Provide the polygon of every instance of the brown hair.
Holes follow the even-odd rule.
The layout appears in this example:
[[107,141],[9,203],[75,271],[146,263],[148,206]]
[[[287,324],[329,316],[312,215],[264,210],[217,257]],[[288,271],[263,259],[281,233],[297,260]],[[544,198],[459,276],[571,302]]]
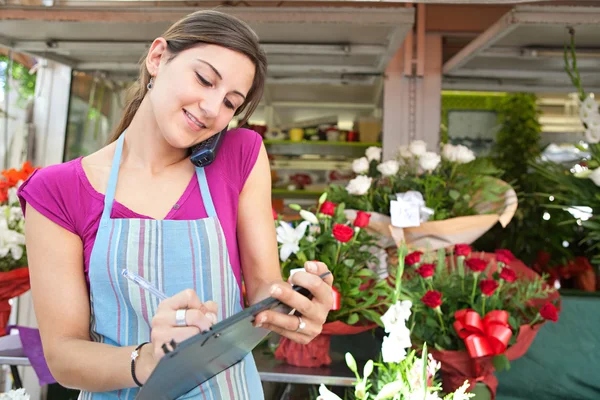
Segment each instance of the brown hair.
[[[253,63],[256,69],[253,83],[245,101],[236,111],[236,116],[245,111],[239,125],[245,124],[257,107],[262,96],[266,77],[267,63],[266,56],[259,44],[258,36],[246,23],[233,16],[213,10],[203,10],[188,15],[171,26],[162,36],[167,42],[168,50],[171,55],[169,62],[180,53],[200,44],[211,44],[221,46],[238,52],[248,57]],[[147,55],[143,55],[141,63],[139,77],[129,90],[127,103],[122,117],[109,142],[114,142],[130,124],[148,90],[147,86],[151,77],[146,67],[145,62]]]

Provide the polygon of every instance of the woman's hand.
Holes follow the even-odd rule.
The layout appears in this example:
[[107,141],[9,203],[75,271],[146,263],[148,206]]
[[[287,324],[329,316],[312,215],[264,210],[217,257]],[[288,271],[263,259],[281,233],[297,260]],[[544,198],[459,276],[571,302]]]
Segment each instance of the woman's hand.
[[262,312],[257,316],[255,325],[268,329],[299,343],[304,344],[308,343],[321,333],[323,325],[333,304],[332,286],[333,278],[331,274],[324,278],[319,277],[328,271],[327,265],[320,262],[306,262],[305,267],[306,272],[301,271],[296,273],[290,279],[294,284],[308,289],[314,295],[312,300],[294,291],[289,283],[276,283],[271,288],[271,296],[279,300],[300,313],[301,317],[285,314],[271,310]]
[[[209,301],[203,303],[192,289],[186,289],[160,303],[152,320],[151,339],[150,343],[141,348],[140,364],[136,370],[139,379],[143,384],[165,353],[165,349],[168,351],[172,350],[172,340],[177,344],[201,332],[206,331],[217,322],[217,315],[218,307],[216,303]],[[185,316],[185,325],[182,318],[178,326],[177,319],[178,310],[184,310],[179,312],[179,316]]]

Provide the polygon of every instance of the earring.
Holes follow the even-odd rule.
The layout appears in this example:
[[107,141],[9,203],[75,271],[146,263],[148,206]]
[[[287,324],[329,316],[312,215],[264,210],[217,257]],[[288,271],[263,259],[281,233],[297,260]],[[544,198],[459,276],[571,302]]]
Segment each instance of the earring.
[[153,85],[153,77],[151,77],[149,83],[147,85],[147,89],[150,90],[152,89]]

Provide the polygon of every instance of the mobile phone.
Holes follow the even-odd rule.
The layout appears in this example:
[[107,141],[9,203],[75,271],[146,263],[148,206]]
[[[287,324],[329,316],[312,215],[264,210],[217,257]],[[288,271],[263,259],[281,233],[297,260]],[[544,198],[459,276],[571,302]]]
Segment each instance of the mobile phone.
[[190,161],[197,167],[205,167],[211,164],[215,159],[223,138],[228,128],[227,128],[196,145],[192,149],[192,153],[190,157]]

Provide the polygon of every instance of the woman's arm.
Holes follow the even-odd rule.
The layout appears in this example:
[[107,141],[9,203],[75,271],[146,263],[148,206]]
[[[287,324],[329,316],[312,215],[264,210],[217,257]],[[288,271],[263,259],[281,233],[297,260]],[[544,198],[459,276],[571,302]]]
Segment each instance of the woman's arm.
[[271,201],[271,173],[266,150],[263,144],[255,165],[245,184],[239,199],[237,236],[245,284],[249,302],[253,304],[271,295],[299,311],[306,325],[305,329],[300,332],[295,332],[299,325],[298,317],[286,315],[275,311],[267,311],[256,316],[257,324],[301,343],[307,343],[320,333],[333,301],[331,286],[334,278],[330,275],[324,280],[318,276],[328,271],[324,263],[307,262],[305,267],[308,272],[299,272],[294,275],[294,282],[310,290],[314,297],[312,301],[294,291],[289,284],[282,281]]
[[[30,273],[32,296],[46,360],[52,374],[61,385],[93,392],[103,392],[136,386],[131,375],[131,354],[136,346],[119,347],[91,341],[89,333],[90,321],[90,303],[84,275],[83,260],[83,246],[80,238],[46,218],[27,204],[25,225],[27,251]],[[178,342],[209,328],[212,324],[204,314],[208,312],[216,313],[216,304],[202,303],[193,291],[187,290],[161,302],[152,321],[152,343],[145,345],[136,361],[136,376],[141,383],[145,382],[162,356],[161,345],[174,339]],[[187,327],[174,327],[176,310],[180,308],[187,309],[186,317]]]

